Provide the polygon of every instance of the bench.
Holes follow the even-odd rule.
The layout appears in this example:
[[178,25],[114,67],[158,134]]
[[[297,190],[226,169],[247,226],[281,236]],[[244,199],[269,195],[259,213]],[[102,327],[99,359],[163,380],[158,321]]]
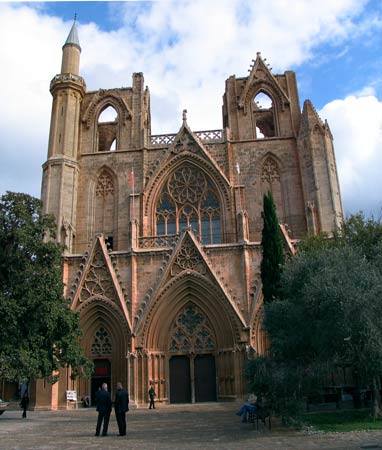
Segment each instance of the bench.
[[247,420],[248,422],[253,424],[253,426],[256,426],[257,431],[259,428],[259,420],[263,423],[266,428],[267,426],[266,422],[268,421],[268,429],[271,430],[271,416],[270,412],[267,408],[258,406],[256,410],[257,411],[248,411]]

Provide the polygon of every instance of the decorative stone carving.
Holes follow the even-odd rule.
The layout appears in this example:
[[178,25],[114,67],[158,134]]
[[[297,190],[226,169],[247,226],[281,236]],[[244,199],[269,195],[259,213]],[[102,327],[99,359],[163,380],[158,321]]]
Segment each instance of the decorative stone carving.
[[84,301],[91,297],[99,295],[112,299],[114,298],[114,288],[112,280],[109,272],[105,264],[104,257],[99,249],[95,254],[92,262],[89,269],[84,283],[80,295],[80,302]]
[[191,270],[202,274],[206,274],[206,268],[204,262],[201,258],[200,254],[196,250],[194,246],[188,241],[186,241],[184,246],[180,248],[173,265],[171,272],[173,276],[183,271],[187,270]]
[[175,144],[172,150],[173,154],[177,154],[185,151],[196,152],[198,148],[195,144],[195,141],[186,133],[185,133],[180,136],[179,140]]
[[193,305],[188,305],[180,315],[178,316],[172,329],[169,347],[170,352],[178,352],[197,353],[201,351],[210,351],[214,350],[215,346],[213,335],[211,331],[210,326],[205,316]]
[[96,196],[106,197],[109,195],[114,195],[114,186],[113,181],[109,173],[105,170],[99,176],[96,188]]
[[270,184],[271,184],[276,181],[280,181],[280,176],[277,164],[276,163],[273,159],[269,157],[265,161],[262,168],[261,180]]

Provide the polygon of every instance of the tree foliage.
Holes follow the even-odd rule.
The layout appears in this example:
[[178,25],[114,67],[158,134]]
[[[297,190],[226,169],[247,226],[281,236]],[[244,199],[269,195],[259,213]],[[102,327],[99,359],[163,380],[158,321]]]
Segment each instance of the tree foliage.
[[279,297],[281,284],[281,275],[284,264],[284,257],[281,233],[278,220],[276,213],[276,209],[272,195],[269,191],[263,198],[263,219],[262,242],[261,240],[262,250],[261,275],[263,290],[264,302],[269,302]]
[[10,380],[19,381],[41,378],[55,379],[54,373],[61,366],[72,365],[74,374],[81,372],[88,374],[93,364],[84,357],[80,344],[80,332],[78,316],[70,310],[63,297],[63,289],[61,259],[61,247],[46,237],[54,237],[55,224],[54,219],[41,213],[41,201],[25,194],[7,192],[0,200],[0,316],[1,320],[0,333],[0,377]]
[[[293,387],[284,390],[283,399],[278,399],[274,406],[281,413],[286,413],[282,405],[301,403],[302,399],[327,382],[330,374],[344,367],[350,368],[360,384],[369,388],[374,392],[373,415],[380,415],[379,382],[382,372],[382,224],[372,219],[365,219],[361,214],[349,218],[332,240],[322,236],[308,239],[301,244],[297,255],[288,262],[282,276],[282,300],[277,300],[265,305],[265,327],[270,337],[271,349],[268,364],[259,366],[260,362],[251,363],[248,372],[253,388],[272,399],[271,391],[280,393],[281,387],[278,382]],[[269,383],[260,383],[261,379],[268,379]]]

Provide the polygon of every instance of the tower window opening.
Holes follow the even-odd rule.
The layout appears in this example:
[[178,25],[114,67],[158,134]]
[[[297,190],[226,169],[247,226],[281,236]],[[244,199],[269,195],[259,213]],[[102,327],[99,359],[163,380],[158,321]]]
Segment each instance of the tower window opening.
[[267,138],[275,136],[274,106],[272,99],[268,95],[263,92],[259,92],[255,97],[253,101],[253,110],[254,122],[256,130],[256,138],[259,139]]
[[118,116],[117,112],[113,107],[109,105],[103,110],[99,116],[97,129],[98,135],[98,151],[102,152],[107,151],[113,151],[117,150],[118,144],[117,138],[118,126]]
[[113,250],[113,236],[107,235],[109,236],[105,236],[105,243],[107,247],[109,250]]

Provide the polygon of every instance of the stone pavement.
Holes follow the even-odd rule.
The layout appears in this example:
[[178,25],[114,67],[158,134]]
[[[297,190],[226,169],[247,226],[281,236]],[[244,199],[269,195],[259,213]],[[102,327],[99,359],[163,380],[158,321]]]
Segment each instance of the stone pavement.
[[244,450],[248,449],[267,450],[329,450],[382,449],[382,431],[310,435],[282,428],[279,422],[275,420],[271,432],[261,424],[258,432],[251,424],[240,423],[240,418],[234,414],[241,405],[237,403],[211,403],[194,405],[160,405],[156,410],[140,409],[131,410],[127,415],[127,436],[119,438],[114,413],[111,418],[108,437],[94,437],[97,413],[93,408],[67,411],[29,411],[27,419],[22,419],[20,410],[7,410],[0,418],[0,450],[115,450],[119,449],[132,450],[176,449],[180,450],[195,449],[205,450],[212,449]]

